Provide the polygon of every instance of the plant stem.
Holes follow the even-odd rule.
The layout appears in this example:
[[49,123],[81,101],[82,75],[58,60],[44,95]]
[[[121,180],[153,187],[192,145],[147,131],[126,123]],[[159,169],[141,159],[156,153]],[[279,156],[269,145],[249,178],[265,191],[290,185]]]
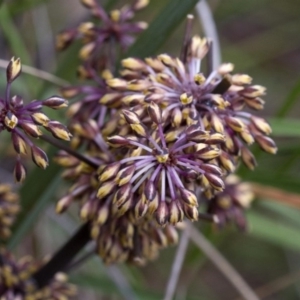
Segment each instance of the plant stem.
[[164,300],[172,300],[176,289],[180,273],[184,260],[189,240],[189,236],[188,229],[187,227],[183,232],[181,238],[180,243],[177,250],[173,264],[166,291],[165,295]]
[[89,158],[84,155],[79,153],[68,147],[56,140],[48,136],[44,135],[43,135],[39,138],[58,148],[59,149],[66,151],[66,152],[82,161],[91,166],[95,168],[99,167],[98,166],[98,164]]
[[46,264],[35,273],[32,277],[36,284],[39,289],[43,288],[53,277],[56,273],[65,269],[70,263],[77,254],[91,241],[90,234],[90,225],[88,222],[79,228],[79,229],[71,238]]
[[245,300],[259,300],[258,296],[255,293],[251,288],[244,280],[241,276],[230,264],[219,252],[202,233],[195,228],[189,221],[184,224],[188,227],[189,231],[190,238],[199,248],[211,261],[236,289]]

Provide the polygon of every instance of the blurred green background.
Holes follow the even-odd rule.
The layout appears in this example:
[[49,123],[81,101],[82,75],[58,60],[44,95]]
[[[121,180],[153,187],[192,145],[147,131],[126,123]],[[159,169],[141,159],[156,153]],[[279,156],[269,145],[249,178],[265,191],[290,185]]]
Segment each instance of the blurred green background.
[[[300,184],[300,122],[299,118],[300,106],[300,40],[299,36],[300,20],[300,2],[296,0],[277,1],[265,0],[228,1],[210,0],[209,4],[219,36],[223,61],[234,63],[236,72],[249,74],[256,83],[267,87],[266,106],[261,115],[270,120],[274,130],[274,137],[279,149],[277,156],[266,155],[255,149],[259,166],[253,173],[241,167],[239,172],[242,178],[260,183],[257,199],[247,214],[249,223],[249,233],[240,233],[234,227],[217,232],[206,224],[199,224],[199,227],[263,300],[293,300],[300,299]],[[23,63],[57,75],[61,78],[74,83],[76,79],[74,70],[78,61],[75,47],[61,54],[56,53],[54,45],[55,35],[63,29],[75,26],[88,18],[87,12],[77,0],[6,0],[0,10],[0,59],[9,60],[12,55],[21,57]],[[22,242],[16,249],[20,253],[33,253],[37,258],[55,251],[78,226],[76,207],[69,215],[59,216],[54,215],[54,202],[64,189],[60,184],[58,169],[53,163],[47,173],[33,168],[32,174],[21,190],[24,211],[16,227],[16,234],[10,242],[13,247]],[[133,297],[137,299],[162,299],[170,272],[176,248],[163,250],[157,261],[148,263],[146,267],[122,266],[105,267],[97,257],[70,277],[79,285],[81,291],[78,299],[123,299]],[[178,285],[175,299],[238,300],[238,293],[196,247],[190,243]],[[25,75],[14,86],[15,92],[25,94],[30,99],[58,93],[58,87],[29,75]],[[184,26],[182,22],[171,27],[160,48],[155,49],[156,53],[167,52],[176,55],[180,50]],[[153,21],[170,1],[150,0],[150,6],[136,16],[138,20]],[[12,165],[5,155],[8,149],[3,141],[0,146],[1,151],[1,180],[11,180]],[[164,15],[162,26],[168,26],[168,21],[182,10],[183,1],[175,1],[178,9]],[[203,30],[196,16],[193,31],[202,35]],[[0,77],[0,88],[4,91],[5,75],[4,69]],[[157,31],[151,42],[161,38],[161,31]],[[122,5],[128,1],[108,1]]]

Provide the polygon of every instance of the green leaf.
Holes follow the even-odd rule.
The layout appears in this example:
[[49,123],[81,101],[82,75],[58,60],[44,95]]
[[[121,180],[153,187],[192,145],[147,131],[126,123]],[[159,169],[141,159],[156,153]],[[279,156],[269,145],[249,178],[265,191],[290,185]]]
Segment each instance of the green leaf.
[[128,51],[126,54],[126,57],[133,56],[141,57],[145,57],[150,55],[154,55],[157,50],[165,43],[170,35],[176,28],[185,18],[186,16],[194,7],[197,4],[198,0],[169,0],[169,1],[159,14],[152,22],[147,30],[146,30],[139,36],[134,44]]
[[3,33],[11,48],[11,49],[14,53],[14,55],[20,57],[22,61],[22,63],[26,64],[30,64],[31,62],[31,58],[27,49],[20,35],[18,30],[13,21],[9,10],[7,4],[5,4],[1,7],[0,12],[0,25]]
[[12,15],[20,14],[40,4],[49,1],[47,0],[26,0],[20,1],[20,0],[18,1],[12,1],[12,2],[8,4],[9,11],[10,11]]
[[51,162],[51,159],[57,150],[54,148],[50,148],[47,152],[50,162],[50,166],[46,170],[42,170],[36,167],[26,179],[21,189],[21,204],[22,210],[13,228],[13,234],[8,242],[9,249],[14,249],[30,229],[36,222],[37,217],[53,199],[58,184],[61,180],[58,174],[59,168],[55,163]]
[[278,115],[276,116],[281,118],[287,115],[288,113],[300,98],[300,79],[299,79],[287,97],[285,101],[282,105],[277,114]]
[[255,171],[247,172],[243,173],[243,177],[242,175],[243,180],[257,182],[266,185],[272,186],[283,189],[289,191],[300,193],[300,178],[298,177],[292,176],[288,174],[284,174],[283,176],[277,176],[279,175],[270,169],[262,168]]
[[300,251],[299,228],[285,224],[282,222],[278,222],[277,220],[271,219],[267,216],[258,212],[250,211],[247,215],[248,220],[250,225],[250,233],[254,236],[273,243],[286,248],[293,250]]
[[272,135],[274,136],[293,137],[300,137],[300,120],[296,119],[290,119],[272,118],[268,118],[268,122],[269,122],[272,128]]

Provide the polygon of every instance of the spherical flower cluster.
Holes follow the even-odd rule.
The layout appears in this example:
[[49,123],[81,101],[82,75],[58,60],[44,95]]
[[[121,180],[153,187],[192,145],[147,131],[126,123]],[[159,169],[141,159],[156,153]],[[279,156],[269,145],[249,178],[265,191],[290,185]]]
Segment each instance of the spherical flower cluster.
[[10,236],[11,232],[10,228],[14,222],[17,215],[20,209],[19,203],[19,199],[18,194],[14,193],[12,190],[10,185],[1,183],[0,186],[0,238],[4,239]]
[[97,70],[102,69],[103,65],[111,69],[115,62],[116,46],[120,46],[122,51],[126,50],[134,41],[134,35],[142,31],[147,28],[147,23],[143,22],[132,22],[135,12],[142,9],[148,5],[149,0],[137,0],[131,5],[126,5],[119,9],[112,10],[108,14],[96,0],[81,0],[82,4],[89,9],[93,17],[95,17],[98,22],[85,22],[79,25],[78,27],[63,31],[57,38],[57,49],[62,50],[68,47],[76,39],[80,39],[84,44],[80,51],[79,55],[82,60],[87,63],[86,65],[92,65]]
[[99,200],[97,196],[99,172],[109,163],[103,160],[99,163],[100,158],[95,155],[101,151],[89,152],[89,158],[93,155],[95,163],[98,158],[99,170],[91,167],[79,161],[79,160],[64,152],[60,152],[55,159],[60,165],[68,169],[64,173],[64,177],[74,182],[68,193],[58,203],[56,209],[59,214],[67,209],[72,202],[77,201],[80,203],[80,216],[82,220],[91,222],[91,236],[97,243],[97,253],[102,258],[105,263],[111,263],[128,261],[139,264],[143,263],[156,257],[160,248],[166,247],[177,242],[177,232],[171,225],[164,228],[159,228],[156,222],[151,216],[137,220],[134,215],[133,211],[127,212],[129,207],[128,202],[118,206],[113,205],[113,197],[109,196],[104,199]]
[[67,106],[67,101],[61,97],[55,96],[49,98],[45,100],[34,100],[28,104],[24,104],[23,99],[19,96],[15,96],[11,97],[10,92],[12,82],[21,74],[21,62],[19,58],[18,59],[12,58],[7,68],[7,84],[5,97],[0,99],[0,132],[6,130],[11,134],[12,141],[14,148],[17,153],[17,160],[14,172],[15,178],[17,182],[21,182],[25,179],[26,171],[21,162],[21,155],[26,155],[28,146],[31,150],[31,156],[35,164],[44,169],[48,166],[48,159],[46,153],[32,142],[29,137],[34,138],[38,138],[43,135],[43,133],[40,128],[40,126],[51,132],[54,137],[60,139],[69,141],[71,136],[67,128],[59,122],[54,120],[50,120],[42,111],[42,107],[49,107],[53,109],[59,109]]
[[[121,62],[124,68],[121,72],[122,78],[113,78],[106,82],[112,88],[119,99],[119,93],[123,94],[121,101],[124,106],[130,106],[138,110],[145,110],[148,104],[153,102],[159,105],[163,110],[163,120],[166,125],[174,128],[199,123],[202,129],[226,135],[219,162],[229,173],[234,171],[234,166],[237,158],[241,157],[245,164],[252,170],[255,166],[255,160],[248,148],[254,141],[258,143],[262,149],[270,153],[275,153],[277,149],[275,143],[268,136],[271,132],[271,128],[264,119],[254,116],[247,112],[242,111],[244,107],[259,110],[263,109],[264,101],[260,98],[265,92],[265,88],[258,85],[251,85],[252,79],[246,74],[230,74],[233,70],[233,65],[229,63],[221,65],[218,69],[213,71],[206,77],[200,70],[201,63],[209,48],[208,41],[197,36],[192,38],[187,52],[186,63],[177,58],[173,58],[166,54],[159,55],[155,58],[147,58],[143,60],[132,58],[125,59]],[[108,99],[110,94],[103,96]]]
[[219,156],[220,152],[218,145],[223,142],[223,136],[219,134],[211,134],[202,130],[199,124],[194,124],[184,129],[173,131],[165,131],[159,106],[154,103],[150,103],[147,108],[150,125],[146,127],[140,120],[137,114],[129,110],[123,110],[123,116],[134,135],[123,136],[117,135],[108,138],[108,143],[114,147],[123,148],[124,158],[105,167],[99,177],[100,185],[97,196],[101,200],[112,194],[114,203],[119,207],[126,203],[127,209],[133,209],[137,219],[149,214],[154,214],[158,223],[163,226],[167,223],[175,224],[182,221],[184,216],[192,220],[198,220],[199,215],[197,198],[194,192],[196,180],[204,189],[207,185],[220,192],[223,188],[222,173],[219,167],[209,162]]
[[207,209],[208,213],[216,215],[219,221],[217,225],[220,227],[223,227],[229,223],[233,223],[242,230],[245,230],[247,226],[246,219],[244,214],[244,210],[249,207],[254,197],[254,193],[252,192],[250,184],[243,182],[241,182],[239,178],[233,175],[231,175],[226,178],[225,183],[225,189],[214,197],[208,201],[208,207]]
[[30,279],[33,273],[37,270],[40,265],[40,263],[35,262],[31,257],[27,256],[17,260],[15,258],[12,254],[1,248],[0,255],[1,253],[0,270],[0,300],[51,300],[72,299],[76,294],[76,287],[73,285],[67,282],[67,277],[62,273],[57,273],[47,286],[41,289],[36,289],[33,282]]

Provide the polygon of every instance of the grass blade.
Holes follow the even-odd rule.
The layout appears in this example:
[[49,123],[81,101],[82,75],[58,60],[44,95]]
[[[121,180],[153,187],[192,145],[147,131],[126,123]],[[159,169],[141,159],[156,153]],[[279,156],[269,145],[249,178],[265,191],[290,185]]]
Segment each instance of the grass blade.
[[150,55],[154,55],[155,53],[167,40],[170,35],[176,28],[185,18],[186,16],[194,7],[197,4],[198,0],[169,0],[169,1],[156,18],[153,20],[148,29],[143,32],[138,38],[132,47],[128,51],[126,54],[126,57],[133,56],[141,57],[145,57]]

